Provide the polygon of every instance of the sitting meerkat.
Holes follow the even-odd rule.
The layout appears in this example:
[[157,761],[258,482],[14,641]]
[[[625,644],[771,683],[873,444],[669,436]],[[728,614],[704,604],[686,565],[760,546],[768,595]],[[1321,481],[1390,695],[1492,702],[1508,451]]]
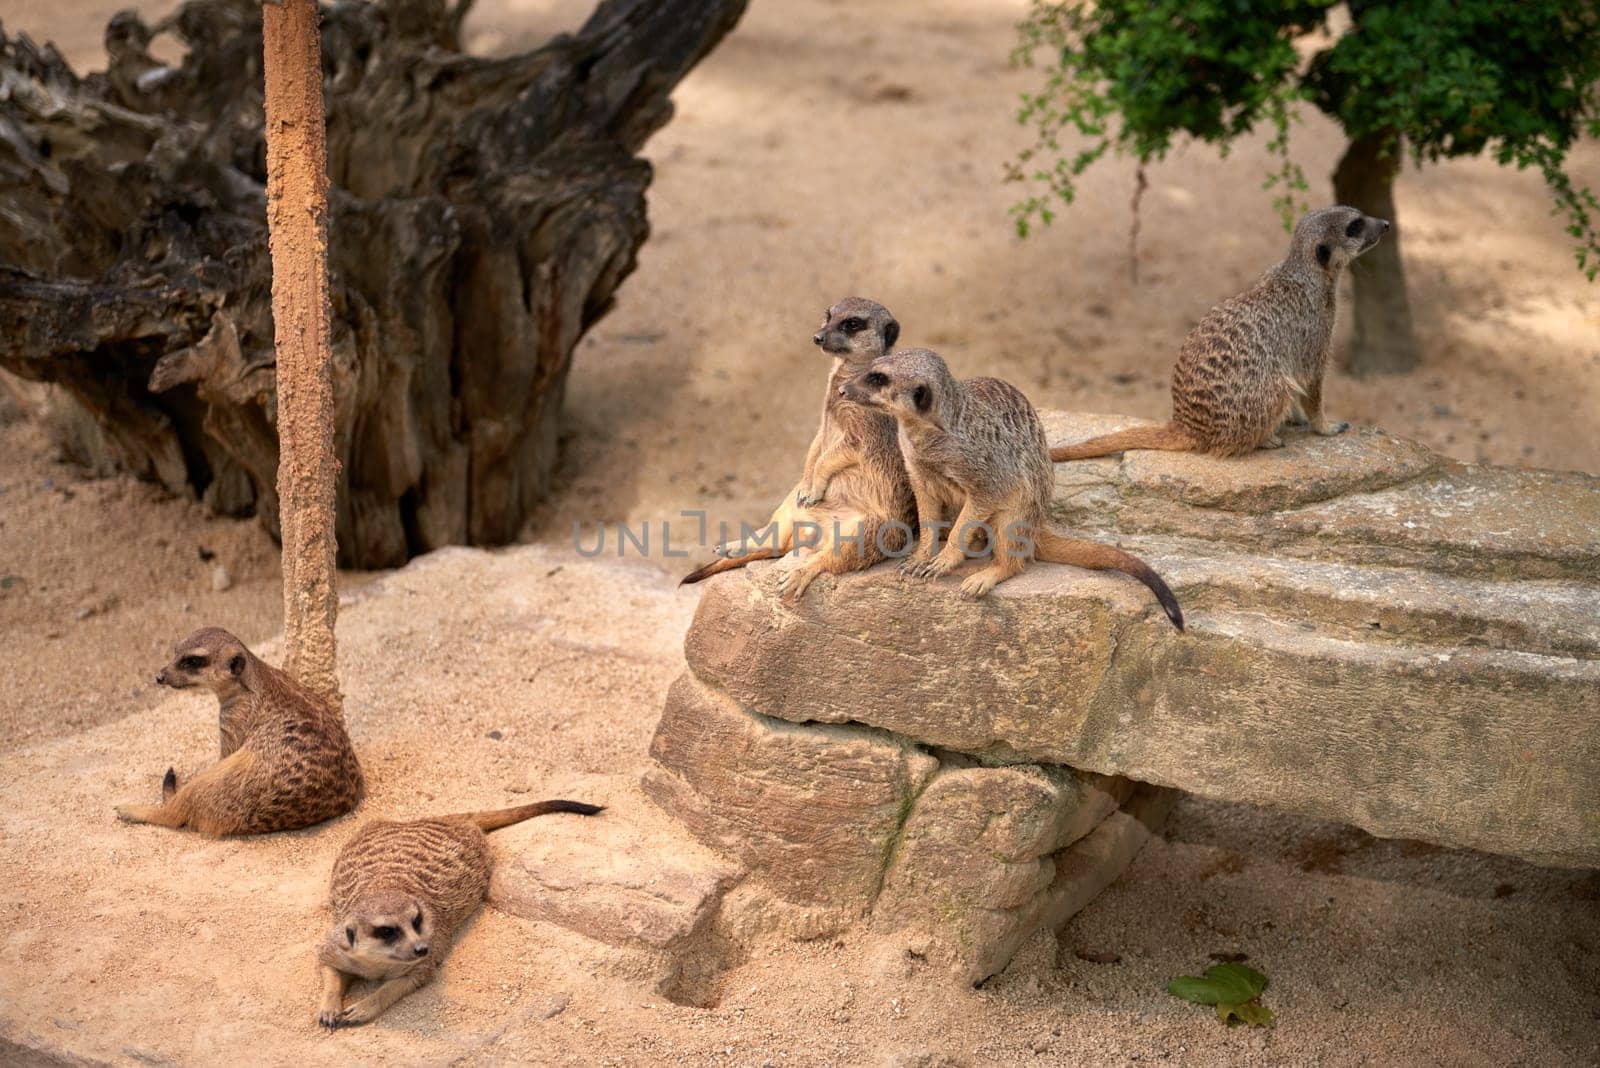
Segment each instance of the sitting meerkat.
[[155,676],[158,684],[178,689],[205,686],[219,699],[219,761],[179,787],[175,771],[169,768],[162,784],[163,802],[157,805],[129,804],[118,806],[115,812],[124,821],[192,829],[208,835],[258,834],[306,827],[349,812],[362,799],[364,787],[361,769],[341,717],[328,703],[279,670],[256,657],[233,634],[219,628],[203,628],[177,644],[172,662]]
[[1051,461],[1093,458],[1129,449],[1206,452],[1219,456],[1238,456],[1260,448],[1281,448],[1278,430],[1291,415],[1320,435],[1335,435],[1349,428],[1347,423],[1330,424],[1322,414],[1322,389],[1337,311],[1339,277],[1344,267],[1379,241],[1392,224],[1343,205],[1308,213],[1294,228],[1288,257],[1267,271],[1251,288],[1213,308],[1185,338],[1172,378],[1173,415],[1168,424],[1131,428],[1050,450]]
[[[1029,559],[1122,571],[1140,580],[1153,592],[1175,627],[1183,629],[1182,609],[1166,583],[1143,561],[1114,547],[1058,535],[1045,524],[1054,483],[1043,427],[1030,401],[1012,385],[991,377],[956,381],[941,356],[926,349],[902,351],[880,359],[841,388],[855,402],[894,414],[917,506],[920,534],[916,551],[901,564],[913,576],[931,577],[950,573],[966,559],[969,535],[984,533],[993,561],[963,582],[962,594],[973,599],[987,595],[997,584],[1021,572]],[[936,530],[954,513],[951,535],[935,555]]]
[[799,598],[818,575],[863,569],[906,547],[914,512],[910,487],[891,418],[848,402],[839,391],[842,384],[891,348],[901,327],[886,307],[861,297],[843,298],[825,312],[823,324],[811,341],[834,360],[825,390],[820,426],[810,447],[800,480],[755,539],[715,548],[719,559],[692,572],[680,584],[689,584],[760,559],[776,558],[809,545],[813,553],[779,580],[784,596]]
[[[331,871],[330,906],[335,921],[319,953],[323,986],[318,1023],[329,1029],[368,1023],[429,980],[454,934],[477,910],[488,894],[493,859],[485,833],[545,814],[563,812],[590,816],[603,810],[600,806],[565,800],[550,800],[500,810],[460,814],[404,822],[378,821],[365,825],[341,850]],[[342,1003],[347,985],[355,978],[381,981],[375,990],[346,1009]]]

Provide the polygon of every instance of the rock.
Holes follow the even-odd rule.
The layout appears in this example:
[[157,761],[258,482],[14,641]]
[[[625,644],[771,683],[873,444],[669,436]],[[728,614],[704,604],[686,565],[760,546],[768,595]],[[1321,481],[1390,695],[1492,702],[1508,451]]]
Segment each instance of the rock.
[[671,950],[686,946],[705,931],[739,870],[680,838],[653,833],[625,816],[644,802],[640,798],[633,804],[613,805],[595,817],[548,817],[496,833],[500,858],[492,875],[490,903],[512,914],[554,923],[613,946]]
[[[997,973],[1036,930],[1058,928],[1128,866],[1181,790],[1346,822],[1372,832],[1580,867],[1600,863],[1595,784],[1600,781],[1600,615],[1600,478],[1461,465],[1373,429],[1326,438],[1291,433],[1286,448],[1237,459],[1149,452],[1057,466],[1056,522],[1140,553],[1166,577],[1186,607],[1187,632],[1172,629],[1145,588],[1125,576],[1037,564],[977,605],[959,598],[960,575],[909,587],[890,566],[818,582],[798,605],[777,595],[778,564],[759,563],[709,580],[683,647],[689,671],[672,686],[653,744],[644,790],[699,840],[750,870],[745,886],[869,921],[880,975],[903,978],[914,962],[930,962],[969,982]],[[1046,420],[1054,442],[1083,439],[1127,421],[1051,413]]]
[[911,803],[938,762],[909,743],[858,726],[806,727],[753,715],[687,674],[672,685],[651,749],[656,765],[647,771],[643,784],[647,794],[704,842],[749,864],[759,864],[769,885],[788,898],[858,911],[870,904],[882,880],[886,859]]
[[223,592],[231,588],[233,580],[231,575],[225,566],[218,564],[211,570],[211,589],[216,592]]
[[[1068,848],[1101,825],[1135,791],[1132,783],[1055,767],[1024,766],[1007,768],[964,768],[939,772],[917,800],[897,846],[882,891],[873,908],[873,924],[879,930],[899,933],[893,944],[915,939],[922,957],[932,957],[970,983],[1003,969],[1016,947],[1044,924],[1058,925],[1058,882],[1085,877],[1083,859]],[[1105,882],[1117,876],[1133,854],[1106,853]]]
[[[1494,469],[1449,463],[1373,430],[1325,438],[1293,433],[1284,449],[1236,460],[1151,453],[1058,466],[1057,520],[1140,553],[1165,575],[1186,606],[1188,633],[1166,627],[1148,591],[1125,577],[1038,564],[976,606],[959,599],[959,575],[910,589],[887,567],[822,582],[796,607],[779,600],[772,565],[759,564],[708,583],[684,649],[692,673],[750,715],[803,723],[859,724],[889,731],[889,740],[954,751],[988,763],[1057,764],[1355,824],[1372,833],[1509,854],[1542,863],[1583,866],[1600,863],[1593,783],[1600,782],[1600,614],[1600,479],[1582,475]],[[1116,422],[1052,415],[1052,440],[1076,440]]]

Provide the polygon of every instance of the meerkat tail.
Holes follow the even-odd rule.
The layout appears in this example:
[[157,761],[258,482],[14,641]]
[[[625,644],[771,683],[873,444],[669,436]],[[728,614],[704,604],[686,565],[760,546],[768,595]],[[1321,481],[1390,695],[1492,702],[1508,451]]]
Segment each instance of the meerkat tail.
[[174,768],[169,767],[164,777],[162,784],[162,793],[163,801],[169,800],[176,794],[178,786],[177,779]]
[[570,800],[548,800],[504,809],[455,814],[444,818],[469,822],[488,832],[508,826],[542,815],[554,813],[570,813],[588,816],[603,811],[604,807]]
[[1093,458],[1131,449],[1143,449],[1173,451],[1197,451],[1202,445],[1186,430],[1170,422],[1159,426],[1131,428],[1086,440],[1077,444],[1058,446],[1050,449],[1050,457],[1053,462]]
[[1141,559],[1113,547],[1094,542],[1065,537],[1048,530],[1036,529],[1033,535],[1035,543],[1035,558],[1046,562],[1063,563],[1094,570],[1118,570],[1139,580],[1153,592],[1176,629],[1184,631],[1184,622],[1181,608],[1174,594],[1161,577]]
[[681,580],[679,585],[695,584],[718,573],[743,567],[752,561],[776,558],[782,554],[775,546],[757,549],[739,556],[720,559],[695,570]]

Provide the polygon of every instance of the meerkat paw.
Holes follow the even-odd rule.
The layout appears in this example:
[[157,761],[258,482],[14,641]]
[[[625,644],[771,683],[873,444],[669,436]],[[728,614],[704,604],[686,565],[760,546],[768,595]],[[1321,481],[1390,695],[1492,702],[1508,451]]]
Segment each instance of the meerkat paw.
[[819,572],[813,568],[799,567],[788,571],[779,577],[777,587],[781,598],[792,603],[799,601]]
[[332,1015],[332,1023],[324,1025],[331,1030],[346,1027],[353,1027],[365,1025],[377,1017],[378,1013],[363,1007],[362,1003],[358,1003],[342,1010]]
[[1318,435],[1325,436],[1334,436],[1342,433],[1349,429],[1349,423],[1342,421],[1335,423],[1324,423],[1319,426],[1314,426],[1313,429]]
[[911,573],[914,577],[931,579],[945,575],[957,569],[966,557],[958,551],[954,553],[942,551],[931,559],[913,569]]
[[317,1015],[317,1024],[330,1031],[336,1030],[340,1025],[339,1019],[342,1009],[336,1008],[331,1009],[325,1008]]
[[969,577],[962,583],[961,590],[962,597],[969,600],[977,600],[984,597],[1001,581],[1000,577],[992,573],[988,568]]
[[1275,434],[1260,444],[1259,448],[1264,449],[1278,449],[1284,447],[1284,441]]

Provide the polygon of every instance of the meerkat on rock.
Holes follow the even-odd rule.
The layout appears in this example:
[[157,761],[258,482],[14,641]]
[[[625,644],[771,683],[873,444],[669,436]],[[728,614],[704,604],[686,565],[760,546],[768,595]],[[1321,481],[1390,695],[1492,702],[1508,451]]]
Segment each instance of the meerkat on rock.
[[162,786],[163,802],[157,805],[129,804],[117,807],[117,815],[125,821],[191,829],[210,835],[260,834],[309,826],[349,812],[363,797],[363,775],[341,717],[331,706],[281,671],[260,660],[228,631],[206,627],[177,644],[172,662],[156,676],[156,683],[178,689],[206,687],[219,699],[220,760],[179,787],[174,769],[168,769]]
[[[330,899],[334,922],[319,953],[323,995],[317,1022],[328,1029],[369,1023],[402,998],[428,982],[455,933],[475,913],[487,896],[493,859],[485,833],[548,813],[594,814],[602,807],[568,800],[551,800],[505,809],[400,822],[378,821],[364,826],[342,849],[332,869]],[[376,989],[347,1008],[342,1004],[348,984],[356,978],[380,982]]]
[[885,306],[853,296],[830,307],[812,341],[834,361],[824,393],[821,423],[809,450],[800,480],[755,538],[715,548],[719,559],[696,570],[682,580],[685,585],[760,559],[776,558],[807,547],[811,553],[779,579],[784,596],[799,598],[818,575],[863,569],[906,547],[914,514],[912,496],[892,417],[848,402],[839,387],[889,350],[899,336],[900,326]]
[[1222,457],[1282,446],[1277,430],[1292,416],[1322,436],[1341,433],[1349,424],[1328,422],[1322,413],[1322,389],[1336,316],[1340,273],[1351,261],[1375,245],[1390,228],[1390,223],[1344,205],[1308,213],[1294,228],[1288,256],[1265,273],[1251,288],[1213,308],[1185,338],[1172,379],[1173,414],[1169,423],[1152,427],[1136,427],[1050,450],[1052,461],[1092,458],[1130,449],[1206,452]]
[[[1183,619],[1178,602],[1166,583],[1143,560],[1107,545],[1065,537],[1048,528],[1046,520],[1054,482],[1043,427],[1029,400],[1014,387],[993,377],[956,381],[938,354],[918,348],[882,358],[840,388],[850,400],[894,415],[917,506],[920,533],[917,548],[901,565],[912,576],[931,577],[949,573],[965,562],[973,534],[982,533],[987,540],[990,563],[966,579],[961,590],[969,599],[985,596],[999,583],[1020,573],[1030,559],[1127,573],[1145,584],[1156,596],[1173,625],[1182,631]],[[938,528],[951,531],[942,548],[934,552]]]

